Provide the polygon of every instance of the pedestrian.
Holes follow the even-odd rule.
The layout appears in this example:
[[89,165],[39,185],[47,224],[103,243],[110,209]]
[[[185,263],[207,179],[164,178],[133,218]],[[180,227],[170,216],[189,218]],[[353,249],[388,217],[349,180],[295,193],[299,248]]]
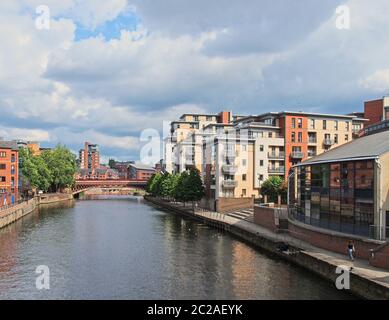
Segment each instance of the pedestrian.
[[348,253],[351,260],[352,261],[354,261],[354,258],[355,248],[353,243],[351,239],[348,244]]

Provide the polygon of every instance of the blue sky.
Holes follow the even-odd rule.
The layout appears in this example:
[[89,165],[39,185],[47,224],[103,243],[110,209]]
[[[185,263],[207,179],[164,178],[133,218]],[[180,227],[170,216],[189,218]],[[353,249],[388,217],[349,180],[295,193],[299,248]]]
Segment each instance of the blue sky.
[[[362,110],[364,101],[381,97],[389,92],[388,27],[389,2],[385,0],[370,2],[362,0],[295,1],[291,0],[247,0],[236,2],[225,0],[206,1],[158,0],[45,0],[51,14],[50,30],[38,30],[35,26],[35,8],[42,3],[37,0],[2,0],[0,6],[0,136],[40,141],[46,147],[61,142],[76,152],[86,140],[99,144],[104,160],[113,157],[121,160],[138,159],[143,142],[138,139],[145,128],[161,133],[163,124],[175,119],[185,112],[217,112],[224,109],[241,114],[257,114],[269,111],[286,110],[343,113]],[[335,12],[339,5],[346,5],[350,14],[350,28],[342,31],[335,25],[339,15]]]

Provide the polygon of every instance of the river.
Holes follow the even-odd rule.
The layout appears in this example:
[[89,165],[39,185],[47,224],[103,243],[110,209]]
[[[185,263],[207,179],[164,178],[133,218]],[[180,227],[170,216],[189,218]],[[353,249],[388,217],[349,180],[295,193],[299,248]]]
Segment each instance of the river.
[[[0,230],[0,299],[352,299],[352,295],[336,290],[334,286],[318,277],[276,258],[272,257],[224,232],[224,233],[200,223],[152,207],[139,198],[114,198],[106,199],[80,200],[52,208],[42,209]],[[36,268],[41,265],[48,266],[50,289],[36,289]]]

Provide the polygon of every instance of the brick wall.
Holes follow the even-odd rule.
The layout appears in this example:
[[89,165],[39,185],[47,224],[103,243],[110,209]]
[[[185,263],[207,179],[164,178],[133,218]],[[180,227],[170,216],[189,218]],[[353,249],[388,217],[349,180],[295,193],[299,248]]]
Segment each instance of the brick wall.
[[364,117],[368,119],[370,120],[366,123],[366,126],[378,123],[381,121],[383,114],[383,99],[378,99],[380,100],[367,101],[364,105]]
[[349,236],[327,230],[325,230],[302,224],[291,220],[288,227],[290,235],[298,239],[308,242],[317,247],[347,255],[347,247],[349,240],[353,241],[356,251],[356,256],[365,259],[369,259],[370,255],[370,250],[378,247],[382,242],[364,239],[354,236]]
[[369,263],[373,266],[381,268],[385,268],[389,269],[389,242],[386,242],[386,243],[375,249],[369,260]]
[[278,229],[277,228],[275,224],[274,209],[274,208],[265,207],[259,206],[255,206],[254,209],[254,223],[262,226],[274,232]]
[[242,197],[240,198],[220,198],[216,200],[216,211],[222,213],[235,211],[240,209],[253,208],[254,204],[254,198],[250,197]]

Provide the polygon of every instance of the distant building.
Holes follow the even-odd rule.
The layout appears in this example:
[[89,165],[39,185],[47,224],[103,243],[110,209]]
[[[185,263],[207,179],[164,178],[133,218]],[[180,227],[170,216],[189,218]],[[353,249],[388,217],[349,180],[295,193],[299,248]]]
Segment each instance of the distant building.
[[77,173],[76,174],[76,179],[79,180],[115,180],[119,179],[119,174],[117,170],[116,169],[112,169],[104,166],[100,166],[102,167],[95,169],[93,172],[92,169],[79,169]]
[[367,125],[373,125],[378,123],[382,121],[389,120],[389,96],[385,96],[381,99],[379,99],[370,101],[366,101],[364,105],[364,117],[368,119]]
[[84,149],[80,149],[79,154],[79,159],[80,169],[90,169],[94,174],[94,171],[100,167],[100,154],[99,149],[97,144],[92,144],[88,142],[85,142],[84,147]]
[[145,181],[149,180],[151,176],[155,173],[155,169],[149,166],[148,166],[141,164],[130,164],[128,168],[128,173],[129,179],[136,180],[141,180]]
[[121,179],[128,179],[128,168],[130,164],[134,164],[136,162],[134,161],[124,161],[122,162],[115,162],[114,169],[116,169],[118,172],[120,180]]
[[18,189],[19,167],[19,149],[17,143],[13,141],[6,141],[0,140],[0,207],[4,205],[11,204],[15,203],[19,197]]

